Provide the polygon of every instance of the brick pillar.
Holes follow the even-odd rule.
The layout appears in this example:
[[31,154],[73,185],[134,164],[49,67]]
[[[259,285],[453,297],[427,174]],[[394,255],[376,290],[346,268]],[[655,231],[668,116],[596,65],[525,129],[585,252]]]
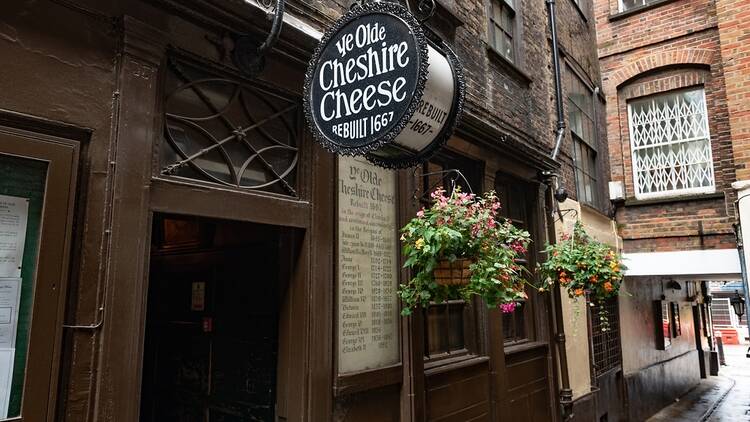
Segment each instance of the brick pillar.
[[750,0],[717,0],[716,4],[725,81],[730,130],[732,141],[737,180],[750,180]]

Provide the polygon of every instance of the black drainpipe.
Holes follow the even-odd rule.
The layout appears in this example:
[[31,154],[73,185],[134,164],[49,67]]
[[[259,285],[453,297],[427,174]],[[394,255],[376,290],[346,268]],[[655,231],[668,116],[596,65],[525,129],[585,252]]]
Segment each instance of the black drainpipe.
[[[561,415],[564,421],[569,419],[573,416],[572,409],[572,400],[573,394],[570,384],[565,343],[565,337],[561,289],[558,281],[556,281],[551,297],[553,312],[552,318],[555,329],[555,333],[553,345],[557,352],[560,380],[559,402]],[[559,150],[565,130],[562,99],[561,76],[556,28],[555,5],[555,0],[546,0],[548,12],[551,37],[553,66],[554,70],[556,110],[557,114],[556,135],[554,148],[551,154],[551,158],[556,161]],[[557,207],[556,200],[564,201],[567,195],[561,194],[562,190],[558,188],[558,176],[551,172],[545,172],[544,174],[548,188],[547,202],[548,238],[550,242],[554,242],[556,237],[554,225],[554,217]]]

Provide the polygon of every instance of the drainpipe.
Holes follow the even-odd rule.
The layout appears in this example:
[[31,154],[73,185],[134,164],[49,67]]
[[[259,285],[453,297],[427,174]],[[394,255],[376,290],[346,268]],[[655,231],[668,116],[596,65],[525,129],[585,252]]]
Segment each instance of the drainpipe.
[[[567,354],[565,344],[565,335],[562,302],[561,288],[558,281],[556,281],[551,297],[553,309],[552,321],[555,328],[555,332],[553,345],[557,353],[560,379],[559,402],[561,416],[564,421],[572,418],[572,401],[573,393],[571,388],[567,363]],[[557,116],[555,145],[550,157],[556,162],[565,129],[562,99],[561,77],[555,15],[555,0],[546,0],[547,5],[551,38],[555,88],[556,111]],[[548,188],[547,202],[549,211],[548,216],[551,220],[548,225],[548,239],[552,242],[556,237],[553,218],[559,191],[557,187],[557,175],[548,172],[544,174]],[[560,195],[561,201],[567,195]]]
[[556,135],[555,145],[551,157],[555,161],[564,135],[565,126],[563,112],[561,78],[558,46],[556,28],[555,5],[555,0],[546,0],[548,12],[553,54],[552,53],[555,83],[555,95],[557,116]]

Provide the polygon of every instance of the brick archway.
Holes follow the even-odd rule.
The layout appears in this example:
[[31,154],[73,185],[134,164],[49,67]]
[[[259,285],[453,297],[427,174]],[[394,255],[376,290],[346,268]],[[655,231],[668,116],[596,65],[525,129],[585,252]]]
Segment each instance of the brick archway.
[[648,72],[652,70],[677,65],[697,65],[710,67],[713,59],[714,51],[707,49],[683,49],[667,51],[657,52],[641,57],[619,70],[614,74],[611,82],[615,88],[619,88],[625,83],[636,77]]

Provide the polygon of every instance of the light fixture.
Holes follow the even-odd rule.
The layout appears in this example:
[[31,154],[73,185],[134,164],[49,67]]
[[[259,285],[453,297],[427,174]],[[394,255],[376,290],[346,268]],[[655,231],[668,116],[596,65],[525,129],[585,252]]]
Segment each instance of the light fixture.
[[744,315],[746,305],[743,297],[739,294],[737,290],[735,290],[735,294],[730,297],[730,303],[736,315],[740,318]]

